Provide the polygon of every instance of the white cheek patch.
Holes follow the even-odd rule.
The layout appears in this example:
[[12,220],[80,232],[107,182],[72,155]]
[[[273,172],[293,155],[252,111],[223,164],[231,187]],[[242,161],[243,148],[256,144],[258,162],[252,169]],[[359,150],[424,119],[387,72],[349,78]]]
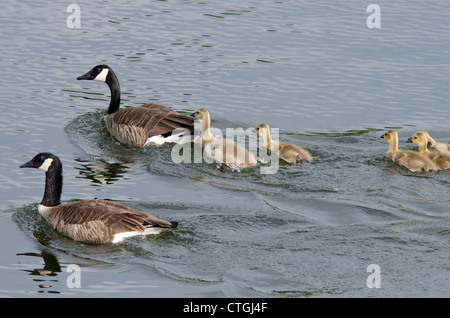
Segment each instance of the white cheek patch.
[[47,158],[43,163],[42,165],[38,167],[38,169],[43,171],[46,172],[48,171],[48,169],[51,165],[53,161],[53,159],[51,158]]
[[94,78],[94,81],[97,81],[106,82],[106,78],[109,72],[109,69],[105,68]]

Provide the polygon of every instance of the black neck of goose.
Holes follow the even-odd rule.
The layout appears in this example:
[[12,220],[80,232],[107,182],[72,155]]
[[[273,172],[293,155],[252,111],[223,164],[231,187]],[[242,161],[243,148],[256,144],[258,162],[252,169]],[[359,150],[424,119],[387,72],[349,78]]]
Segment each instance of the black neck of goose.
[[112,70],[109,70],[109,72],[107,76],[106,82],[110,89],[111,95],[111,99],[108,110],[108,114],[112,114],[118,111],[120,106],[120,87],[119,82],[115,74]]
[[62,167],[61,163],[54,160],[51,166],[46,173],[45,185],[45,189],[43,198],[40,205],[49,206],[56,206],[61,204],[61,197],[63,180],[62,171]]

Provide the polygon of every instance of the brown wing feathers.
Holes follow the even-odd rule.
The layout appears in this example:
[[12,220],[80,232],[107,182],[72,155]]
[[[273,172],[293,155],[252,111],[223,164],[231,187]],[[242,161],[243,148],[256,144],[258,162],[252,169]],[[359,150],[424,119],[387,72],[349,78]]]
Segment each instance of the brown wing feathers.
[[[142,146],[149,137],[160,135],[170,135],[175,128],[185,128],[193,132],[194,118],[189,116],[180,114],[168,107],[152,103],[137,107],[133,107],[122,109],[108,117],[108,125],[112,132],[119,140],[124,139],[117,136],[121,130],[112,128],[112,126],[118,126],[124,129],[124,126],[131,126],[135,127],[134,134],[138,134],[142,136],[133,138],[144,142],[138,146]],[[135,141],[131,144],[139,143]]]
[[105,243],[110,242],[115,234],[134,231],[143,232],[145,228],[153,226],[167,228],[176,227],[179,223],[162,220],[148,213],[136,210],[116,202],[98,199],[93,199],[76,202],[63,204],[54,208],[51,214],[47,216],[56,229],[80,241],[95,243]]

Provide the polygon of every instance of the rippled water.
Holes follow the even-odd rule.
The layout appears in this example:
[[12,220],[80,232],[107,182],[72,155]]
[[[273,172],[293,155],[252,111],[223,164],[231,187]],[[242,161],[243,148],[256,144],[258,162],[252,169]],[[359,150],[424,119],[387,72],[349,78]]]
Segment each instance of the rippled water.
[[[448,246],[450,237],[449,210],[449,172],[411,173],[384,158],[388,143],[378,137],[388,128],[398,129],[401,147],[414,147],[403,142],[417,130],[428,130],[437,140],[450,141],[448,71],[450,4],[413,1],[381,1],[381,29],[368,29],[366,6],[358,1],[139,1],[77,2],[81,9],[81,28],[67,28],[67,1],[6,1],[0,14],[0,70],[0,126],[2,158],[0,162],[1,233],[0,296],[36,297],[49,295],[100,297],[448,297],[450,279]],[[250,128],[264,122],[280,129],[280,139],[300,144],[311,151],[314,161],[293,167],[282,163],[276,174],[261,174],[259,167],[239,172],[212,164],[177,164],[171,161],[171,145],[139,149],[119,144],[108,133],[103,121],[110,94],[104,83],[75,80],[99,62],[110,65],[118,75],[122,91],[122,108],[154,101],[187,113],[201,107],[209,109],[215,128]],[[134,238],[117,245],[97,246],[81,244],[57,234],[38,214],[36,204],[42,197],[44,181],[43,173],[18,167],[40,151],[51,151],[60,157],[64,166],[64,201],[97,197],[113,199],[163,218],[180,221],[180,227],[157,236]],[[69,264],[81,265],[82,288],[67,288]],[[367,288],[368,265],[380,265],[381,288]]]

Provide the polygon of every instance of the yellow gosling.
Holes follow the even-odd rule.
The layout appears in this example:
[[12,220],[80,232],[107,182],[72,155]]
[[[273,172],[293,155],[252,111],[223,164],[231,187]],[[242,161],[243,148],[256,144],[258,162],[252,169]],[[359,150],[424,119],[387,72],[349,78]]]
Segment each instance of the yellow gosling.
[[257,160],[255,156],[244,148],[238,145],[232,140],[215,138],[210,131],[210,124],[211,124],[209,112],[205,109],[201,108],[194,113],[196,118],[202,122],[202,146],[206,155],[216,161],[216,162],[225,164],[231,167],[236,167],[240,169],[252,167],[257,164]]
[[419,152],[429,158],[433,162],[435,163],[438,168],[443,170],[450,169],[450,154],[447,154],[439,152],[433,152],[428,149],[427,145],[429,141],[426,132],[422,131],[418,131],[412,135],[412,137],[408,139],[408,142],[413,142],[419,146]]
[[299,163],[305,160],[310,161],[313,159],[308,150],[302,148],[294,144],[286,142],[276,142],[271,139],[270,128],[268,124],[259,124],[255,129],[258,134],[263,138],[264,142],[264,147],[272,152],[276,153],[279,158],[291,164]]
[[438,170],[438,168],[432,161],[422,154],[411,150],[398,150],[398,133],[394,130],[387,130],[381,137],[388,141],[390,147],[386,154],[386,156],[394,161],[394,162],[407,168],[413,172],[425,171]]
[[450,154],[450,144],[442,142],[437,142],[431,137],[427,131],[420,131],[425,134],[428,140],[428,141],[434,149],[438,152],[443,153]]

